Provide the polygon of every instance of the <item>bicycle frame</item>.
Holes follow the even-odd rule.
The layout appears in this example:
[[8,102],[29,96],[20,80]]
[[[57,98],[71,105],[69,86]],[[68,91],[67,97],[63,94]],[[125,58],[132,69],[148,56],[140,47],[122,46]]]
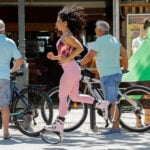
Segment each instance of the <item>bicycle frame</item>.
[[[85,93],[89,92],[91,96],[95,98],[98,101],[104,100],[104,96],[101,88],[100,87],[98,91],[98,88],[94,87],[94,84],[97,83],[100,85],[100,81],[98,79],[91,77],[93,76],[91,72],[88,71],[88,76],[85,72],[85,74],[83,73],[81,78],[81,82],[84,83],[85,87],[83,91],[83,93]],[[91,105],[90,106],[90,127],[91,129],[95,129],[96,125],[96,119],[95,110],[95,106]],[[106,122],[106,127],[108,124],[108,122]]]
[[[95,78],[93,78],[93,76],[91,72],[87,70],[85,71],[87,72],[82,74],[81,82],[82,82],[86,85],[84,89],[84,93],[87,93],[87,91],[98,101],[106,100],[104,98],[104,96],[101,88],[98,88],[93,85],[95,84],[99,84],[100,86],[100,80],[99,80]],[[138,115],[138,111],[140,110],[140,106],[138,106],[136,102],[131,98],[130,98],[126,95],[119,89],[118,92],[118,96],[125,98],[125,100],[129,102],[133,107],[134,105],[135,111],[135,115],[140,118],[140,115]],[[91,124],[91,129],[94,129],[96,123],[95,112],[95,108],[93,107],[92,106],[90,110]],[[112,122],[113,122],[117,121],[114,119],[115,117],[118,103],[120,103],[121,99],[115,103],[114,114],[113,112],[112,118]],[[108,121],[106,121],[106,128],[108,125]]]
[[[100,80],[99,80],[95,78],[91,78],[85,75],[85,76],[82,77],[81,80],[86,86],[85,90],[84,88],[84,93],[88,92],[87,91],[88,88],[88,90],[93,97],[97,99],[95,100],[104,100],[104,96],[102,92],[102,90],[100,87],[99,89],[93,86],[95,85],[92,84],[100,84]],[[123,93],[119,88],[118,93],[118,95],[125,98],[129,103],[135,107],[135,111],[139,110],[140,108],[135,101],[132,100],[134,99],[128,98],[128,96],[124,94]]]
[[20,91],[17,87],[15,83],[16,83],[15,80],[16,79],[10,81],[10,89],[11,93],[10,96],[11,99],[9,107],[10,107],[10,116],[14,116],[18,115],[25,114],[25,112],[12,112],[13,102],[13,101],[16,95],[17,96],[18,96],[23,104],[24,104],[26,109],[28,108],[27,99],[23,96],[20,94]]
[[94,78],[90,79],[89,77],[85,76],[80,80],[86,85],[86,86],[84,90],[84,93],[86,93],[88,89],[89,93],[90,91],[91,96],[92,96],[97,100],[104,100],[104,96],[103,95],[102,90],[100,87],[99,89],[93,86],[93,84],[96,84],[94,83],[98,84],[97,83],[100,84],[100,81],[98,79]]
[[[24,88],[20,90],[16,85],[16,77],[21,76],[24,74],[21,72],[16,72],[12,74],[11,73],[10,90],[10,97],[11,99],[9,107],[10,109],[10,121],[15,123],[16,128],[24,134],[28,136],[34,137],[39,136],[43,128],[42,124],[50,124],[52,120],[53,114],[53,110],[51,106],[50,99],[49,99],[47,94],[42,89],[47,86],[43,85],[28,85]],[[32,131],[31,129],[32,127]]]

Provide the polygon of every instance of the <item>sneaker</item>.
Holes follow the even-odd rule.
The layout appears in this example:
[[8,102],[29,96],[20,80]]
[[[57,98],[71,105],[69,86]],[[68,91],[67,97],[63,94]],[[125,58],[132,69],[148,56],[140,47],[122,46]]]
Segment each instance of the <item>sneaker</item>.
[[121,133],[120,129],[112,129],[105,131],[100,134],[106,135],[117,134],[121,134]]
[[4,139],[10,139],[11,137],[9,133],[4,133],[3,138]]
[[46,126],[45,125],[44,129],[51,132],[57,132],[61,134],[63,134],[64,129],[63,125],[64,127],[64,122],[62,120],[58,119],[56,119],[54,123],[52,125]]
[[95,108],[100,109],[102,112],[104,119],[105,120],[109,119],[108,118],[108,107],[110,103],[109,101],[99,101],[101,102],[97,102]]

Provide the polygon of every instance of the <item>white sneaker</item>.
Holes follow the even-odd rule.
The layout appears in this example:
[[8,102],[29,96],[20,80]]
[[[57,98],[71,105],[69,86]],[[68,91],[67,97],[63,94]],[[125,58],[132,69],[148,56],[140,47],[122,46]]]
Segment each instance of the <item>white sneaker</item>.
[[58,119],[56,119],[54,123],[48,126],[45,126],[44,129],[51,132],[60,132],[58,133],[63,134],[64,129],[63,125],[64,127],[64,122],[62,120]]
[[108,107],[110,103],[109,101],[99,101],[101,102],[97,102],[95,108],[100,109],[101,109],[101,110],[103,113],[104,120],[107,120],[108,118]]

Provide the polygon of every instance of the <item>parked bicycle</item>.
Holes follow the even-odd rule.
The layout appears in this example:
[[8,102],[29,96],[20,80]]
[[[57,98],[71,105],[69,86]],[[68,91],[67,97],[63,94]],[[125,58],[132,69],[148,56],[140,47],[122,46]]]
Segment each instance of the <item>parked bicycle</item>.
[[[149,115],[150,114],[145,114],[144,109],[146,107],[150,107],[150,100],[143,97],[147,96],[145,95],[150,95],[150,89],[146,87],[142,86],[133,86],[125,88],[120,88],[118,92],[119,101],[115,105],[119,105],[120,111],[121,116],[117,116],[114,121],[115,112],[112,117],[109,113],[109,122],[106,122],[105,128],[106,127],[107,127],[109,123],[115,121],[120,118],[120,124],[122,127],[131,131],[138,132],[142,132],[150,129],[150,125],[145,125],[144,123],[144,119],[145,115]],[[67,113],[65,117],[64,130],[66,132],[72,131],[80,127],[86,119],[88,111],[88,105],[83,103],[75,102],[68,97],[68,109]],[[84,69],[83,71],[82,69],[82,74],[81,83],[82,87],[80,87],[80,93],[87,93],[94,97],[98,100],[100,101],[104,100],[102,89],[96,85],[100,85],[99,80],[94,78],[94,74],[89,71],[90,70]],[[53,106],[55,113],[53,114],[58,114],[58,105],[59,99],[58,97],[59,87],[57,86],[48,91],[49,96],[53,102]],[[51,133],[47,133],[48,135],[44,137],[44,140],[49,143],[52,143],[51,138],[52,137],[48,137]],[[103,117],[103,114],[101,110],[97,110],[98,115],[102,117]],[[142,126],[138,127],[139,126],[136,126],[137,121],[140,121]],[[59,141],[57,138],[57,142],[55,144],[60,142],[63,138],[61,136]],[[95,109],[93,106],[93,111],[95,111]],[[76,116],[76,119],[74,119],[74,116]]]
[[41,131],[43,130],[43,126],[46,124],[50,124],[52,120],[53,115],[53,111],[52,104],[49,97],[48,96],[43,90],[42,92],[43,85],[29,85],[25,88],[21,90],[18,89],[16,85],[16,77],[21,76],[24,74],[21,72],[16,72],[11,75],[11,87],[10,85],[11,90],[11,94],[10,111],[10,122],[15,124],[16,128],[18,129],[24,134],[28,136],[39,136]]

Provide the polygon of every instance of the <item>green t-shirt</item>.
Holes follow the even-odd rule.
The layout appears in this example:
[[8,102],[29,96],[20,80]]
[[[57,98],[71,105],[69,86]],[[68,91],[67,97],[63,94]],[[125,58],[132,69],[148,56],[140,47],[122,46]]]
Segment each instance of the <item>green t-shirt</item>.
[[120,48],[121,44],[120,43],[116,38],[109,34],[108,34],[97,38],[94,44],[92,49],[96,51],[97,53],[96,57],[95,55],[96,65],[97,69],[101,77],[111,75],[117,73],[121,73],[120,66]]
[[122,81],[128,82],[141,81],[150,81],[150,28],[148,28],[147,33],[147,38],[145,39],[144,40],[141,46],[139,47],[135,53],[136,54],[133,54],[129,60],[129,63],[128,68],[129,72],[128,73],[123,75]]

